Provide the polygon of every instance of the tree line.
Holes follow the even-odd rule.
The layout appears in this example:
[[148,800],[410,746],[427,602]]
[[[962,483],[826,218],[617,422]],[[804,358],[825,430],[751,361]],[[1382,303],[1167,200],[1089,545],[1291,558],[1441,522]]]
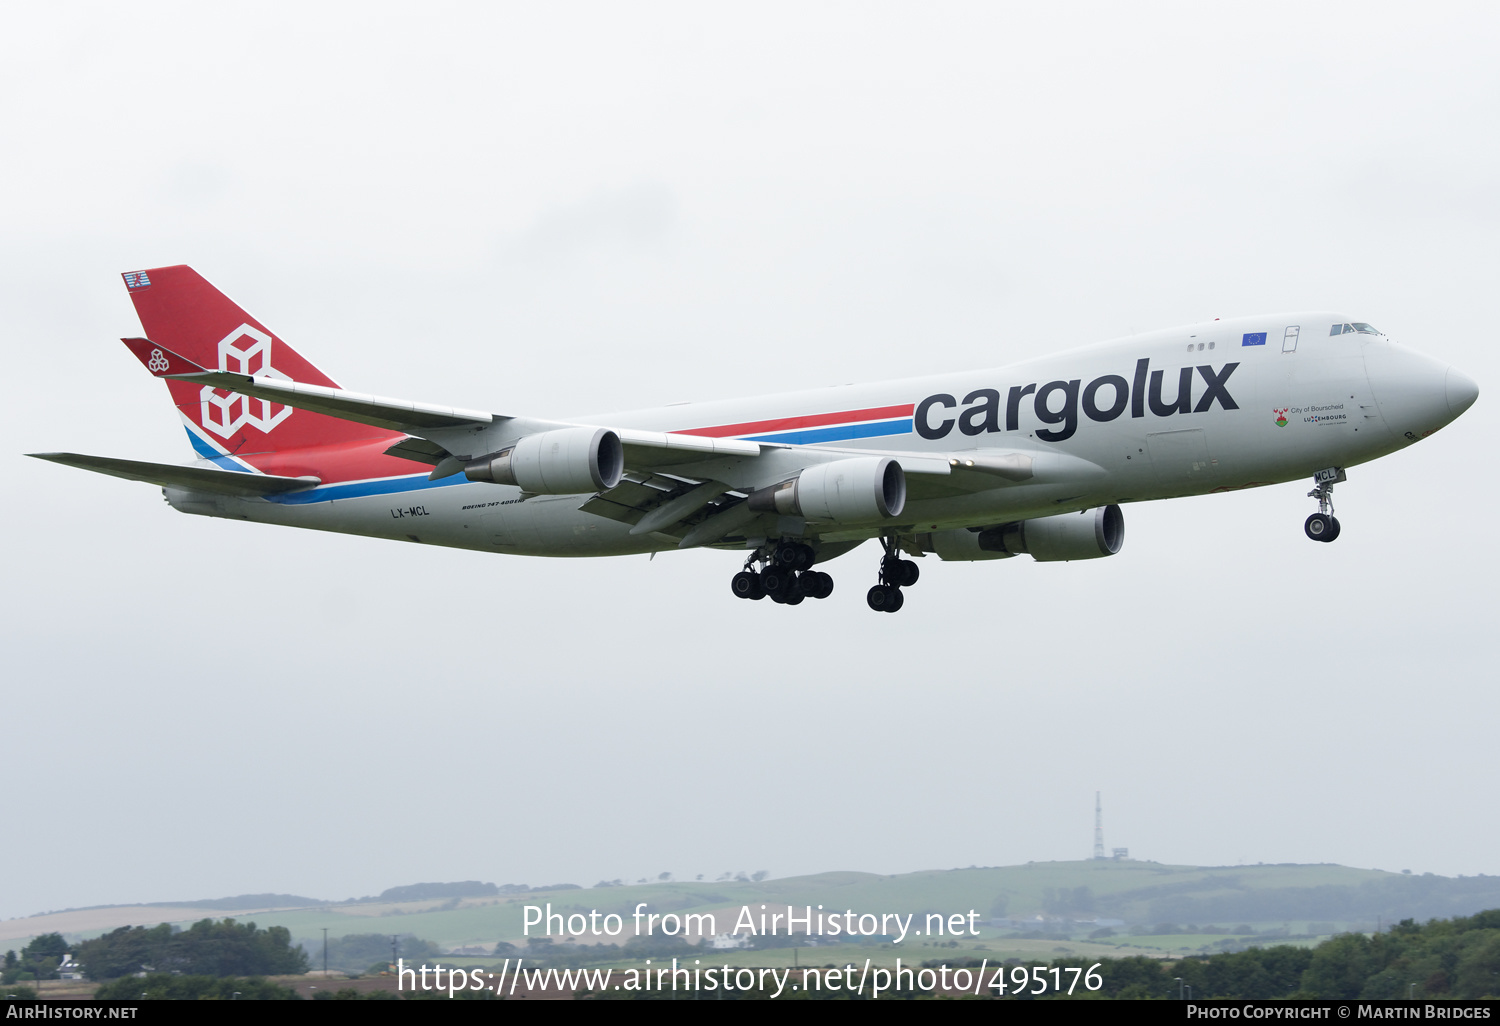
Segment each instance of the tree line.
[[292,945],[290,932],[284,927],[258,928],[255,923],[240,923],[228,918],[221,921],[204,919],[180,931],[165,923],[155,927],[122,927],[79,944],[73,956],[89,979],[106,980],[146,973],[221,977],[299,974],[310,969],[306,952]]
[[1213,955],[1186,957],[1173,963],[1142,957],[1103,960],[1098,971],[1105,982],[1103,989],[1090,997],[1123,998],[1173,998],[1190,995],[1197,999],[1255,999],[1307,998],[1324,999],[1468,999],[1500,996],[1500,909],[1474,915],[1419,924],[1408,918],[1387,931],[1371,935],[1356,933],[1339,935],[1311,948],[1281,945]]

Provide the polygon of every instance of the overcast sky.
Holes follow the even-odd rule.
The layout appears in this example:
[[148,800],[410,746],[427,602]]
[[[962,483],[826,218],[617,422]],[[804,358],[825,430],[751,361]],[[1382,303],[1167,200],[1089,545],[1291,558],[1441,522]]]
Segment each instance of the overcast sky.
[[[893,872],[1088,856],[1095,789],[1104,791],[1106,843],[1164,863],[1323,862],[1446,874],[1500,873],[1496,788],[1495,409],[1500,82],[1494,5],[1234,5],[767,4],[741,5],[81,4],[14,7],[0,38],[0,309],[5,333],[3,559],[0,913],[277,890],[335,899],[427,879],[543,883],[736,870]],[[1308,307],[1340,309],[1468,372],[1483,390],[1472,411],[1422,444],[1352,471],[1337,495],[1343,536],[1329,547],[1304,538],[1308,482],[1126,508],[1127,545],[1117,558],[1069,564],[926,562],[897,617],[865,608],[877,554],[871,545],[829,564],[839,590],[795,609],[732,598],[733,553],[562,561],[481,554],[178,515],[150,488],[22,458],[54,449],[177,463],[191,455],[167,396],[116,339],[141,331],[118,272],[188,262],[348,388],[544,418],[1002,364],[1126,333],[1210,318]]]

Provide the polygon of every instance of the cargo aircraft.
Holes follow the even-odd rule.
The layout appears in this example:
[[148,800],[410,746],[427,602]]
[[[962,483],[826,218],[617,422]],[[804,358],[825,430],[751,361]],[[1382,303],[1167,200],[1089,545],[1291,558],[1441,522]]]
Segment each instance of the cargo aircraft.
[[186,265],[123,274],[146,336],[122,340],[149,372],[165,381],[197,458],[181,467],[67,453],[36,453],[37,458],[162,487],[167,502],[181,512],[495,552],[543,556],[606,556],[708,547],[747,554],[731,583],[734,596],[789,605],[830,596],[834,579],[819,567],[873,538],[883,547],[868,606],[894,613],[920,574],[914,556],[976,562],[1025,554],[1044,562],[1116,555],[1124,540],[1123,504],[1311,479],[1317,508],[1304,523],[1309,539],[1330,543],[1340,535],[1331,495],[1347,469],[1420,441],[1461,415],[1477,400],[1478,386],[1458,369],[1396,343],[1367,323],[1327,310],[1221,320],[1135,335],[991,369],[558,420],[437,405],[347,391]]

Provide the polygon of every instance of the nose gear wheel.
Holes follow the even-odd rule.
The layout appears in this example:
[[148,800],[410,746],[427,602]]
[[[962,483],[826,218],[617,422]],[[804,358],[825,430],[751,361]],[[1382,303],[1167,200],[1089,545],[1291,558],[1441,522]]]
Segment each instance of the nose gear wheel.
[[1334,484],[1346,479],[1341,467],[1335,476],[1323,481],[1315,477],[1315,486],[1307,495],[1319,502],[1319,512],[1309,516],[1304,525],[1304,531],[1309,539],[1321,542],[1331,542],[1337,539],[1341,529],[1339,521],[1333,514],[1333,506],[1332,497]]

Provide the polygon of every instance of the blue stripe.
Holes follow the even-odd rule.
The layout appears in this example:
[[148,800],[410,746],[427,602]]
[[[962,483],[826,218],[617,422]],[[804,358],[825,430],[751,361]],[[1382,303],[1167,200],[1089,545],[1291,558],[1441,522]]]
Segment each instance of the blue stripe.
[[745,440],[802,444],[903,434],[909,434],[913,428],[913,419],[906,419],[837,426],[754,436],[746,436]]
[[467,483],[467,478],[461,474],[455,474],[432,482],[422,475],[380,480],[322,486],[304,491],[265,496],[267,501],[290,505],[307,504],[349,498],[403,493]]
[[[467,483],[467,478],[460,473],[435,481],[429,481],[422,475],[370,481],[322,486],[304,491],[263,496],[267,501],[290,505],[306,504],[339,499],[408,492],[456,484]],[[202,457],[227,470],[249,473],[255,472],[232,458],[216,451],[207,441],[188,428],[187,432],[194,449]]]
[[237,461],[217,451],[207,442],[190,429],[185,429],[196,452],[202,457],[227,470],[248,473],[253,472]]

